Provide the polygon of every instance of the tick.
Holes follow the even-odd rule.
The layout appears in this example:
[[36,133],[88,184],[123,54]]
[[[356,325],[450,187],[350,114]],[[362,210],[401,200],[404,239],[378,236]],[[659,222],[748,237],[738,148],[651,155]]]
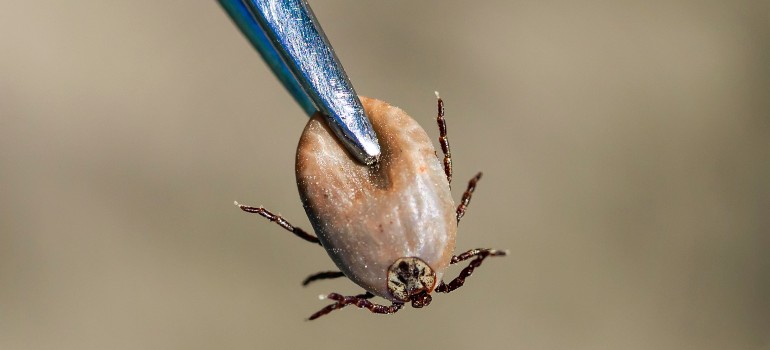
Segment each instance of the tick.
[[[324,298],[335,301],[309,317],[313,320],[350,304],[380,314],[391,314],[399,311],[407,302],[417,309],[431,304],[431,293],[449,293],[464,285],[465,281],[487,257],[507,255],[505,251],[490,249],[473,249],[454,256],[457,227],[467,208],[482,172],[471,178],[458,206],[451,197],[452,163],[442,99],[437,94],[439,141],[444,157],[440,160],[426,132],[405,112],[382,101],[360,97],[377,135],[382,149],[381,159],[373,166],[366,166],[352,158],[319,114],[310,119],[299,141],[296,158],[296,178],[303,205],[316,234],[312,235],[264,208],[236,204],[244,211],[260,215],[309,242],[322,245],[340,270],[314,274],[304,280],[303,286],[317,280],[347,277],[366,291],[362,294],[348,297],[333,292]],[[442,278],[448,266],[465,261],[471,260],[458,276],[446,284]],[[390,301],[391,305],[380,305],[368,300],[377,295]]]

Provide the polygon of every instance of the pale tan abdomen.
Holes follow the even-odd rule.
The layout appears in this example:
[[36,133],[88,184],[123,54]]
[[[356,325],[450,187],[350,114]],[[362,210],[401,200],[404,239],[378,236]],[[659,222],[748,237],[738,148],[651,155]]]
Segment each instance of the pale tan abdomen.
[[403,111],[378,100],[360,97],[377,135],[383,152],[377,167],[369,167],[359,163],[349,155],[319,116],[313,117],[308,123],[301,137],[297,151],[296,172],[299,191],[307,214],[319,239],[333,260],[345,275],[362,287],[374,294],[393,300],[386,286],[388,268],[398,259],[404,257],[418,257],[427,263],[436,273],[437,280],[441,279],[454,251],[456,232],[455,210],[448,183],[431,141],[423,129]]

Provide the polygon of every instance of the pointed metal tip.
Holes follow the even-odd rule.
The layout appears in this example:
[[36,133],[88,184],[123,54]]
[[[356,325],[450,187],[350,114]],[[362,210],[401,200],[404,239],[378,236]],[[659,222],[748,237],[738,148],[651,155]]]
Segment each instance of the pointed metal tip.
[[368,142],[363,144],[363,148],[366,154],[363,157],[362,161],[367,165],[372,165],[377,162],[378,162],[380,157],[381,153],[380,147],[378,143],[372,143]]

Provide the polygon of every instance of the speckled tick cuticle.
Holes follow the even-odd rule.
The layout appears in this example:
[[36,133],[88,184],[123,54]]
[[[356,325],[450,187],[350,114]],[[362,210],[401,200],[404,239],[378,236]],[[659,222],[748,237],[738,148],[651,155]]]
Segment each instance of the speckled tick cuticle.
[[[303,286],[318,280],[347,277],[365,290],[364,294],[349,296],[332,293],[324,297],[335,302],[309,316],[311,320],[350,305],[367,309],[374,313],[389,314],[399,311],[406,302],[419,309],[431,304],[433,292],[449,293],[464,285],[465,281],[486,258],[506,255],[505,251],[490,249],[473,249],[454,256],[457,227],[467,208],[482,174],[478,174],[471,179],[457,207],[451,197],[452,163],[442,100],[436,92],[438,104],[437,121],[443,158],[440,162],[430,139],[422,128],[403,111],[378,100],[360,97],[380,142],[382,151],[379,162],[372,166],[363,165],[348,153],[320,115],[314,116],[307,124],[299,142],[296,159],[296,176],[300,196],[316,235],[312,235],[262,207],[239,206],[243,211],[259,214],[305,240],[323,246],[340,271],[327,271],[311,275],[303,281]],[[446,284],[442,279],[447,267],[466,260],[471,261],[457,277]],[[376,296],[389,300],[391,305],[379,305],[368,300]]]

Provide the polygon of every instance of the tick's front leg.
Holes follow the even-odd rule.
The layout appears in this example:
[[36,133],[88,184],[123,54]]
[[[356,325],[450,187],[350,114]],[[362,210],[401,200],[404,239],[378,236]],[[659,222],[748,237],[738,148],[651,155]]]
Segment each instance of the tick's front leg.
[[442,281],[439,284],[435,289],[436,292],[445,293],[449,293],[458,288],[463,286],[467,277],[471,276],[474,271],[474,269],[480,266],[485,258],[490,257],[507,255],[506,251],[491,249],[473,249],[461,254],[452,257],[450,264],[455,264],[471,258],[475,258],[467,267],[462,270],[459,276],[447,284]]
[[393,303],[392,305],[388,306],[376,304],[368,300],[374,297],[374,295],[368,292],[367,293],[354,296],[344,296],[333,292],[324,298],[338,301],[322,309],[310,316],[308,320],[313,320],[325,315],[335,310],[343,308],[349,305],[354,305],[360,308],[364,308],[369,309],[372,313],[381,314],[392,314],[398,311],[403,307],[404,303]]

